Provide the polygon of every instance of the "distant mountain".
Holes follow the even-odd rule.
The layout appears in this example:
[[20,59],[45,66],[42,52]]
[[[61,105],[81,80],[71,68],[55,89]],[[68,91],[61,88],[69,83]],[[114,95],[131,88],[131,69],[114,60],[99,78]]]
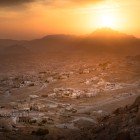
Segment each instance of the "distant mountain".
[[140,51],[140,39],[137,38],[131,35],[129,35],[113,30],[109,28],[100,28],[102,29],[98,29],[92,33],[81,39],[80,40],[78,44],[78,46],[81,46],[82,48],[86,48],[87,51],[94,52],[103,52],[112,53],[112,52],[117,54],[122,53],[138,53],[136,52]]
[[8,46],[3,48],[0,53],[2,54],[11,55],[18,55],[16,54],[21,55],[23,54],[23,55],[31,53],[31,50],[27,47],[24,46],[20,44],[19,46],[19,44],[15,44],[15,45]]
[[[131,35],[128,35],[114,30],[109,28],[100,28],[102,29],[97,29],[97,30],[88,35],[81,36],[67,35],[62,34],[50,35],[44,36],[43,38],[31,40],[32,41],[26,41],[6,40],[0,40],[0,48],[1,46],[5,46],[9,47],[5,49],[5,51],[14,53],[14,51],[19,53],[20,51],[28,53],[27,52],[29,51],[25,51],[25,47],[37,54],[46,53],[44,54],[51,53],[61,53],[59,54],[66,53],[75,53],[79,52],[92,53],[103,53],[101,52],[108,53],[132,53],[136,53],[140,52],[140,39],[137,38]],[[21,49],[23,48],[24,50]]]
[[[68,49],[71,49],[77,37],[73,35],[55,34],[57,35],[48,35],[42,38],[33,40],[30,41],[25,43],[25,45],[31,47],[33,49],[35,50],[33,51],[42,52],[42,50],[49,52],[68,51]],[[66,49],[67,47],[67,51]]]
[[0,39],[0,47],[11,46],[17,44],[23,44],[21,43],[26,42],[26,40],[19,40],[5,39]]
[[130,38],[134,38],[132,39],[136,38],[134,36],[125,34],[118,31],[114,30],[110,28],[101,28],[99,29],[98,29],[89,35],[90,37],[104,39],[102,38],[107,39],[113,39],[114,38],[119,39]]
[[6,39],[0,39],[0,49],[6,46],[10,46],[15,44],[19,41],[16,40]]
[[0,39],[0,72],[6,73],[11,72],[21,71],[22,72],[29,71],[33,71],[37,70],[41,68],[47,68],[55,65],[55,68],[60,67],[64,67],[62,62],[77,61],[82,61],[87,58],[91,58],[98,56],[102,58],[105,56],[116,56],[114,55],[121,56],[136,56],[129,60],[135,60],[139,61],[140,47],[140,39],[136,38],[135,37],[118,32],[111,29],[98,29],[90,34],[81,36],[67,35],[60,34],[54,35],[48,35],[42,38],[28,41],[20,40],[22,41],[5,39]]
[[55,40],[68,40],[73,38],[75,36],[71,35],[59,34],[55,34],[57,35],[48,35],[40,39],[45,40],[43,39],[48,40],[52,40],[50,39]]

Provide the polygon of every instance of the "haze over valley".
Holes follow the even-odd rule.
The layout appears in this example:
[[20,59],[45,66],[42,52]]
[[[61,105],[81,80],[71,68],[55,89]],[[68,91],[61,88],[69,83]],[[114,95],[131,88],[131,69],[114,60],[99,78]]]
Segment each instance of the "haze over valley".
[[140,3],[136,0],[117,1],[103,0],[69,0],[65,1],[59,0],[55,1],[39,0],[22,1],[12,0],[0,1],[0,81],[0,140],[80,140],[140,140],[140,47],[139,22],[138,16]]

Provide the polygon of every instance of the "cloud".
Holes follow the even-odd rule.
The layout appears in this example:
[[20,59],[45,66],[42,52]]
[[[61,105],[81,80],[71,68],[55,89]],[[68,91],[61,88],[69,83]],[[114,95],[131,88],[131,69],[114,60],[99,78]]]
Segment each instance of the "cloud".
[[46,4],[51,6],[54,5],[59,7],[60,6],[65,6],[63,7],[68,6],[78,6],[90,4],[94,4],[98,2],[105,1],[103,0],[45,0],[47,1],[44,0],[44,4],[46,1]]
[[79,4],[84,4],[93,3],[101,1],[102,0],[68,0],[68,1]]
[[35,2],[42,2],[42,4],[51,5],[49,6],[53,5],[57,6],[58,4],[58,6],[62,5],[63,6],[68,5],[66,6],[71,5],[69,6],[74,5],[82,5],[86,4],[95,3],[103,0],[0,0],[0,7],[8,7],[23,6],[28,5]]
[[28,3],[34,2],[38,0],[0,0],[0,6],[3,7],[9,7],[13,6],[22,5]]

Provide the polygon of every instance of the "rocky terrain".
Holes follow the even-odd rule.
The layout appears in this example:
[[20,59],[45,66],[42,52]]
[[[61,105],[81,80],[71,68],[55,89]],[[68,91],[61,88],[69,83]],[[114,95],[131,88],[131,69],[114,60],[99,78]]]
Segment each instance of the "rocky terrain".
[[[103,137],[107,139],[114,139],[120,136],[119,134],[125,135],[129,138],[132,134],[132,139],[139,139],[139,130],[135,125],[134,121],[137,115],[138,107],[128,106],[140,95],[139,82],[139,62],[136,58],[139,56],[132,57],[128,57],[122,58],[122,61],[117,58],[105,60],[99,60],[98,63],[91,63],[88,65],[87,63],[77,66],[76,69],[74,65],[68,68],[67,71],[58,70],[50,71],[52,70],[41,71],[37,73],[27,74],[15,74],[1,76],[0,83],[0,117],[1,123],[0,132],[4,139],[43,139],[93,139],[102,139]],[[130,129],[135,129],[131,134]],[[119,108],[125,106],[125,108]]]
[[[75,140],[80,140],[85,139],[89,140],[93,139],[98,140],[137,140],[140,138],[139,117],[140,75],[140,69],[139,40],[133,37],[122,34],[120,39],[120,34],[115,35],[113,40],[111,39],[108,44],[101,42],[98,31],[85,38],[76,38],[72,36],[67,36],[59,35],[53,36],[48,36],[41,39],[29,41],[22,41],[0,40],[0,138],[3,140],[17,140],[21,139],[28,140],[32,139],[37,140],[58,140],[62,139]],[[108,36],[101,41],[109,40],[110,36]],[[129,45],[127,49],[125,48],[124,44]],[[94,45],[99,47],[94,50]],[[103,43],[105,47],[102,50]],[[87,49],[83,47],[87,45]],[[114,45],[111,47],[112,42]]]
[[97,124],[91,126],[83,127],[81,128],[80,132],[76,135],[71,134],[72,137],[68,139],[94,139],[99,140],[103,139],[108,140],[136,140],[140,139],[140,109],[139,111],[140,103],[140,96],[138,96],[135,101],[132,105],[126,106],[123,108],[117,108],[112,114],[104,116],[99,119]]

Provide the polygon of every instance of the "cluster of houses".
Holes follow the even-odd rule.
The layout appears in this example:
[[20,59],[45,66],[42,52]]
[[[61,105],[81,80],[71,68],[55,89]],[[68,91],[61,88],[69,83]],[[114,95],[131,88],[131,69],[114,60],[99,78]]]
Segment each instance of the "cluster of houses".
[[[34,123],[38,124],[42,122],[43,123],[52,124],[54,123],[52,118],[49,116],[49,112],[52,115],[54,111],[54,115],[56,112],[61,114],[62,109],[66,110],[65,111],[73,112],[77,111],[69,105],[55,102],[48,101],[46,102],[46,99],[39,98],[39,96],[35,95],[29,95],[29,97],[25,100],[19,100],[15,102],[11,102],[9,107],[1,108],[0,111],[0,120],[2,119],[6,120],[10,120],[10,122],[16,125],[22,123],[30,123],[30,124]],[[44,100],[45,102],[43,102]]]
[[54,89],[52,94],[49,94],[49,97],[56,98],[56,97],[67,98],[76,99],[83,98],[86,97],[84,98],[89,97],[93,97],[97,95],[100,91],[99,89],[95,88],[94,89],[92,88],[84,90],[82,90],[71,88],[56,88]]

